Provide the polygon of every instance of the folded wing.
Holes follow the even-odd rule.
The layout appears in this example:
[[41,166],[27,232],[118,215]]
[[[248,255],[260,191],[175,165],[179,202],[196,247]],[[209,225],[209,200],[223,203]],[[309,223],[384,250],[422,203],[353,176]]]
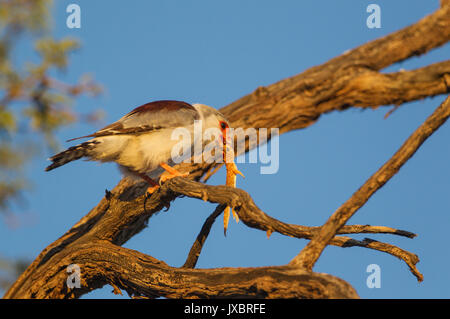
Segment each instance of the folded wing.
[[92,134],[68,140],[71,141],[82,138],[129,134],[140,134],[162,129],[167,128],[173,128],[185,126],[192,124],[196,120],[200,119],[200,116],[195,108],[191,105],[185,102],[169,100],[162,100],[145,104],[136,108],[117,121]]

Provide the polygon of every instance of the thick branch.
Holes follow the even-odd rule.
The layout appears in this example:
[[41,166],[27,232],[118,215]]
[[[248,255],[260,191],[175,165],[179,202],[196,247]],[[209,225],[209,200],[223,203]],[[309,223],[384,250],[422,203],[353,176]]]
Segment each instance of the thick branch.
[[205,241],[216,218],[223,212],[227,205],[222,204],[217,206],[213,213],[206,219],[202,227],[200,232],[197,237],[189,252],[188,256],[182,268],[195,268],[197,262]]
[[[298,75],[288,78],[266,87],[261,87],[252,93],[240,99],[221,110],[232,122],[235,127],[279,127],[281,133],[310,126],[324,113],[336,110],[343,110],[350,106],[373,107],[381,105],[398,104],[437,94],[444,94],[449,91],[448,78],[448,62],[443,62],[429,67],[407,72],[403,76],[401,72],[388,75],[383,75],[377,72],[385,67],[413,56],[422,54],[445,43],[450,40],[450,6],[445,6],[415,24],[384,37],[360,46],[321,65],[313,67]],[[374,101],[372,91],[384,92],[377,95]],[[401,89],[403,79],[408,85]],[[364,81],[360,86],[358,78]]]
[[[87,292],[107,284],[112,285],[118,293],[120,288],[127,291],[130,296],[141,296],[152,297],[163,296],[169,298],[213,298],[218,297],[239,298],[359,298],[351,286],[342,280],[327,274],[313,274],[301,271],[294,271],[288,267],[263,267],[242,269],[238,268],[200,269],[173,268],[154,258],[133,250],[113,245],[102,240],[78,246],[77,249],[69,249],[64,258],[55,263],[51,272],[44,272],[38,269],[40,288],[36,284],[22,297],[27,298],[70,298],[77,297]],[[67,278],[66,267],[70,264],[78,264],[81,268],[81,288],[75,289],[70,289],[64,284]]]

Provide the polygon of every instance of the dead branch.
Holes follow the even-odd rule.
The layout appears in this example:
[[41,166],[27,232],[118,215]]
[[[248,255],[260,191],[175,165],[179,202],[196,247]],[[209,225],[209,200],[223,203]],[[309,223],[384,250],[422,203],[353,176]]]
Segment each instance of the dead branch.
[[450,95],[405,142],[395,154],[373,175],[340,207],[334,213],[321,228],[320,230],[302,251],[289,263],[293,266],[301,267],[302,269],[311,270],[325,247],[333,238],[337,232],[367,201],[373,194],[395,175],[406,162],[410,159],[423,143],[429,137],[445,123],[450,115]]
[[[298,238],[311,239],[320,231],[322,227],[311,227],[284,223],[268,215],[260,210],[248,193],[240,189],[223,186],[217,186],[207,185],[181,178],[174,178],[168,182],[165,186],[171,189],[171,191],[186,196],[210,201],[211,202],[233,207],[238,215],[240,220],[247,226],[267,232],[269,236],[273,232],[277,232],[284,235]],[[355,240],[348,237],[335,236],[328,244],[341,247],[362,247],[380,251],[390,254],[404,261],[419,281],[423,280],[422,274],[417,270],[416,265],[419,259],[416,255],[390,244],[384,243],[367,238],[362,241]],[[381,233],[405,236],[410,238],[414,238],[415,234],[405,231],[382,226],[358,225],[350,225],[341,227],[336,234],[357,233],[361,232],[368,233]]]
[[[87,292],[107,284],[112,285],[116,291],[125,290],[132,297],[140,296],[153,297],[163,296],[169,298],[212,298],[216,297],[241,298],[350,298],[359,298],[351,286],[342,280],[327,274],[313,274],[302,271],[295,271],[287,267],[269,267],[245,268],[245,272],[239,268],[199,269],[173,268],[154,258],[133,250],[113,245],[111,243],[98,241],[77,246],[76,249],[69,249],[63,258],[55,264],[50,273],[41,270],[37,271],[41,277],[39,282],[43,287],[32,286],[25,296],[27,298],[76,298]],[[81,265],[81,288],[75,289],[68,289],[66,285],[61,285],[67,278],[66,266],[70,264],[76,264]]]
[[217,206],[213,213],[206,219],[202,227],[200,232],[190,250],[187,258],[182,268],[195,268],[197,262],[204,244],[212,226],[217,217],[223,212],[226,207],[227,206],[222,204]]

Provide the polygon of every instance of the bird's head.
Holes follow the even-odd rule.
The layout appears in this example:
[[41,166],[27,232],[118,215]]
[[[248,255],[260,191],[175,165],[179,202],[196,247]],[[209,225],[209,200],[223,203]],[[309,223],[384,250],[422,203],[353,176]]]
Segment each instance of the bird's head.
[[220,142],[225,146],[230,143],[230,139],[228,135],[228,131],[230,127],[228,120],[217,110],[215,108],[202,104],[193,104],[192,106],[198,111],[201,116],[203,123],[203,130],[210,129],[217,129],[220,131],[220,135],[218,137]]

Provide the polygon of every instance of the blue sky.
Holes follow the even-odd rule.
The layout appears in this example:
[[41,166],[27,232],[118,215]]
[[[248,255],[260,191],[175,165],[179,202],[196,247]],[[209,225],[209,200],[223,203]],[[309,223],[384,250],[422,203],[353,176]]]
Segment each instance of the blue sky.
[[[324,62],[350,49],[409,25],[437,9],[440,1],[235,1],[92,1],[56,0],[53,12],[53,33],[58,38],[69,36],[80,39],[82,48],[71,56],[69,71],[57,76],[68,82],[75,82],[85,72],[91,73],[107,90],[100,98],[81,98],[74,107],[83,113],[102,108],[106,113],[105,124],[116,120],[136,106],[158,99],[178,99],[193,103],[199,102],[219,108],[251,92],[259,86],[270,84]],[[320,225],[374,172],[398,149],[403,142],[445,98],[441,96],[403,105],[387,119],[383,117],[390,108],[363,111],[356,109],[324,115],[314,126],[280,136],[280,167],[277,174],[261,176],[259,164],[239,164],[239,168],[246,176],[245,180],[238,177],[238,186],[250,193],[259,207],[272,216],[286,222],[312,226]],[[450,221],[449,182],[450,178],[448,138],[450,127],[448,123],[427,141],[410,161],[350,220],[350,224],[385,225],[418,233],[414,240],[386,235],[362,236],[388,242],[418,254],[421,260],[417,266],[424,275],[424,282],[419,284],[403,262],[389,255],[368,249],[327,247],[316,266],[314,271],[329,273],[348,281],[363,298],[450,298],[449,254],[447,232]],[[32,163],[28,171],[34,187],[26,196],[28,205],[16,214],[23,223],[19,228],[10,228],[0,222],[0,254],[4,256],[34,258],[82,217],[103,197],[105,188],[112,189],[121,178],[115,165],[78,161],[48,173],[44,172],[50,152],[45,152]],[[268,240],[265,233],[230,221],[227,238],[223,236],[221,217],[214,225],[198,263],[199,268],[224,267],[245,267],[286,264],[304,247],[306,241],[273,234]],[[169,210],[151,218],[147,228],[124,245],[163,260],[171,266],[181,266],[203,222],[216,206],[195,199],[183,198],[175,201]],[[384,71],[412,69],[449,59],[450,47],[446,45],[427,54],[390,67]],[[65,140],[91,132],[100,127],[79,123],[56,133],[63,147],[70,146]],[[72,2],[81,6],[82,29],[67,29],[66,24],[66,8]],[[371,2],[381,6],[381,29],[368,29],[366,8]],[[377,263],[381,269],[381,288],[368,289],[366,266]],[[108,286],[88,294],[83,298],[116,298]],[[226,175],[221,171],[210,180],[210,184],[224,184]]]

